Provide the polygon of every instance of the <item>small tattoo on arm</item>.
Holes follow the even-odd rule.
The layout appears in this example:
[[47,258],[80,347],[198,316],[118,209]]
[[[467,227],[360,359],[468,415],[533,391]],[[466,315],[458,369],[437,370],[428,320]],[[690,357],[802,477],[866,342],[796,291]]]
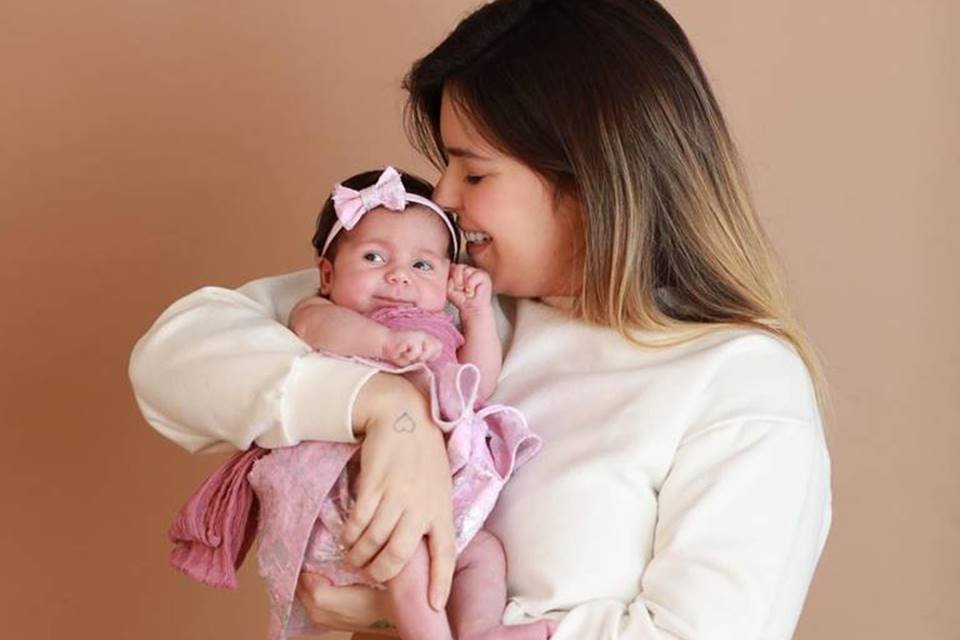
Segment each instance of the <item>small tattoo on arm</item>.
[[376,621],[369,625],[370,628],[375,629],[392,629],[396,626],[388,619],[384,618]]
[[416,429],[416,424],[406,411],[394,423],[393,427],[396,432],[412,432]]

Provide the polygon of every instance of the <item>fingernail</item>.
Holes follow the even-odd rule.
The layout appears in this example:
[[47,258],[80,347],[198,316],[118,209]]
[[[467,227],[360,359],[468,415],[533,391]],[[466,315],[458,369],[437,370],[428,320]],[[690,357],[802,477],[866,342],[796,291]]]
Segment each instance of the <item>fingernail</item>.
[[443,611],[446,599],[445,595],[437,592],[433,590],[430,600],[431,607],[438,612]]

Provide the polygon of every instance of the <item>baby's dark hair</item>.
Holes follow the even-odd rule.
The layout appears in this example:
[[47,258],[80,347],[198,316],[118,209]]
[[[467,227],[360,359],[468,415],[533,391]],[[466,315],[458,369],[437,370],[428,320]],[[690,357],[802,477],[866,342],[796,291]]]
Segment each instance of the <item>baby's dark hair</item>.
[[[312,239],[312,243],[319,257],[329,234],[337,220],[332,196],[327,198],[318,216],[315,232]],[[427,181],[417,176],[398,169],[404,188],[408,193],[431,199],[434,186]],[[358,191],[376,184],[384,169],[377,169],[353,175],[339,183],[344,186]],[[334,238],[325,255],[330,261],[335,258],[341,234]],[[456,261],[454,241],[449,241],[448,246],[448,257],[452,262]],[[455,220],[449,213],[443,212],[455,230],[458,230]]]

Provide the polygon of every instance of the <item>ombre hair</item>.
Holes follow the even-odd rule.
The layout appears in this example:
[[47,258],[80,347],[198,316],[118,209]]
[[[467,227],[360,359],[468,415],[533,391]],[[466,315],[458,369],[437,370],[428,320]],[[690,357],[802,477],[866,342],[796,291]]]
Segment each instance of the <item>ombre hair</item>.
[[755,212],[738,152],[701,65],[682,28],[656,0],[495,0],[466,17],[444,41],[412,67],[403,84],[409,93],[406,111],[407,132],[414,144],[440,168],[447,163],[440,135],[440,110],[444,92],[492,146],[526,164],[550,183],[558,194],[572,195],[580,204],[584,237],[583,275],[574,310],[584,321],[615,328],[631,340],[650,344],[645,329],[665,337],[656,344],[674,344],[719,328],[753,327],[785,340],[796,349],[809,370],[822,405],[826,394],[820,364],[789,304],[779,268]]

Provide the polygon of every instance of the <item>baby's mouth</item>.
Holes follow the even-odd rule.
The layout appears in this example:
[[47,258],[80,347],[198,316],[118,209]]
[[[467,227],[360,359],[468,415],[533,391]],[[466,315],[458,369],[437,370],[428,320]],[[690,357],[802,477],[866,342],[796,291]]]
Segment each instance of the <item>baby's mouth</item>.
[[407,306],[415,306],[415,303],[410,301],[390,296],[378,295],[374,296],[374,300],[384,306],[396,306],[400,307]]

